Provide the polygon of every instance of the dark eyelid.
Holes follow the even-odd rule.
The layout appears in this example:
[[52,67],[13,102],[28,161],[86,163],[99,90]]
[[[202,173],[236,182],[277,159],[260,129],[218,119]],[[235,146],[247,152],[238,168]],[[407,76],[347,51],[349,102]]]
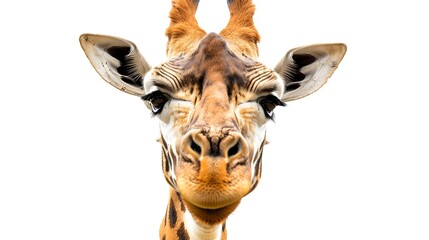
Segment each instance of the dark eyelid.
[[159,90],[155,90],[157,91],[154,91],[141,97],[141,99],[145,101],[149,101],[155,97],[161,95],[162,95],[168,98],[171,98],[168,94],[164,93]]
[[263,96],[258,99],[257,101],[262,107],[263,108],[265,117],[274,121],[274,116],[275,116],[273,111],[275,107],[269,112],[267,111],[265,103],[273,104],[277,106],[285,106],[286,104],[278,98],[275,96],[270,94],[270,95]]
[[153,92],[152,92],[145,95],[141,97],[142,100],[147,101],[154,97],[155,96],[161,92],[158,90]]
[[[146,95],[141,97],[142,100],[150,103],[152,110],[152,117],[155,116],[161,112],[165,104],[171,100],[170,96],[158,90],[155,91],[150,93]],[[163,102],[159,106],[154,105],[153,101],[161,99],[162,99]]]
[[285,106],[286,104],[277,97],[273,95],[270,94],[270,95],[263,96],[258,99],[258,101],[264,100],[265,101],[269,101],[279,106]]

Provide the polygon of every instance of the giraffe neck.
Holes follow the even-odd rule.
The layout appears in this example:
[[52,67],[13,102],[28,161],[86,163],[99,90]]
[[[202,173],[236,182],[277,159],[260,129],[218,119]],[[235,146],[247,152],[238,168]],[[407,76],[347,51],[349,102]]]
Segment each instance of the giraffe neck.
[[163,240],[226,240],[226,232],[225,223],[221,224],[213,225],[202,225],[194,221],[193,217],[191,215],[187,209],[181,198],[179,193],[171,187],[170,190],[170,198],[169,203],[167,207],[165,215],[160,227],[160,239]]
[[193,219],[191,215],[187,210],[185,213],[185,226],[187,230],[191,240],[196,239],[206,239],[221,240],[222,234],[222,224],[220,224],[212,226],[202,226],[196,223]]

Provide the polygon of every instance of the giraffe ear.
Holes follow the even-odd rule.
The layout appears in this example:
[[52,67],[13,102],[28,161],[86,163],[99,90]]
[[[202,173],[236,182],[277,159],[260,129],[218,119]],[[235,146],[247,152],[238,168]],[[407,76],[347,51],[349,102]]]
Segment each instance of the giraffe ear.
[[301,47],[290,50],[274,69],[281,77],[285,83],[285,92],[282,97],[282,101],[292,101],[306,96],[316,91],[324,85],[336,69],[345,54],[347,48],[346,45],[339,43],[333,44],[320,44]]
[[120,90],[133,95],[142,96],[145,94],[143,84],[144,75],[150,70],[150,66],[139,52],[135,44],[127,40],[111,36],[88,34],[82,34],[79,39],[82,47],[86,55],[95,69],[105,81]]

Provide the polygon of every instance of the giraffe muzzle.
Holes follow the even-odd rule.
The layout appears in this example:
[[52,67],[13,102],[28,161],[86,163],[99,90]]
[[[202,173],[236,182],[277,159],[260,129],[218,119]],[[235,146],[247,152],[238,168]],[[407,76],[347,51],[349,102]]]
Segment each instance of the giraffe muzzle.
[[249,149],[248,145],[243,136],[239,132],[224,129],[217,131],[206,131],[199,129],[189,131],[182,142],[182,151],[180,160],[176,169],[178,186],[185,200],[203,209],[219,209],[230,205],[239,202],[241,198],[249,192],[251,183],[251,169]]

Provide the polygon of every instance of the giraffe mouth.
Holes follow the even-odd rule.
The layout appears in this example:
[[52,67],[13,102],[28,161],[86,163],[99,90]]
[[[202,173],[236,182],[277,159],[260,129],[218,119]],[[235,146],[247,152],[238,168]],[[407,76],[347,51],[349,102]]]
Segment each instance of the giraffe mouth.
[[240,200],[237,201],[229,205],[222,207],[214,209],[210,209],[199,207],[184,199],[183,200],[187,208],[195,220],[211,225],[218,224],[224,222],[229,215],[236,209],[240,202]]
[[245,179],[230,178],[221,180],[217,179],[212,179],[204,181],[200,179],[185,177],[179,177],[177,183],[178,189],[184,199],[185,200],[197,208],[204,210],[211,210],[215,211],[224,209],[239,203],[241,199],[249,193],[251,185],[250,183],[250,179],[244,178]]

